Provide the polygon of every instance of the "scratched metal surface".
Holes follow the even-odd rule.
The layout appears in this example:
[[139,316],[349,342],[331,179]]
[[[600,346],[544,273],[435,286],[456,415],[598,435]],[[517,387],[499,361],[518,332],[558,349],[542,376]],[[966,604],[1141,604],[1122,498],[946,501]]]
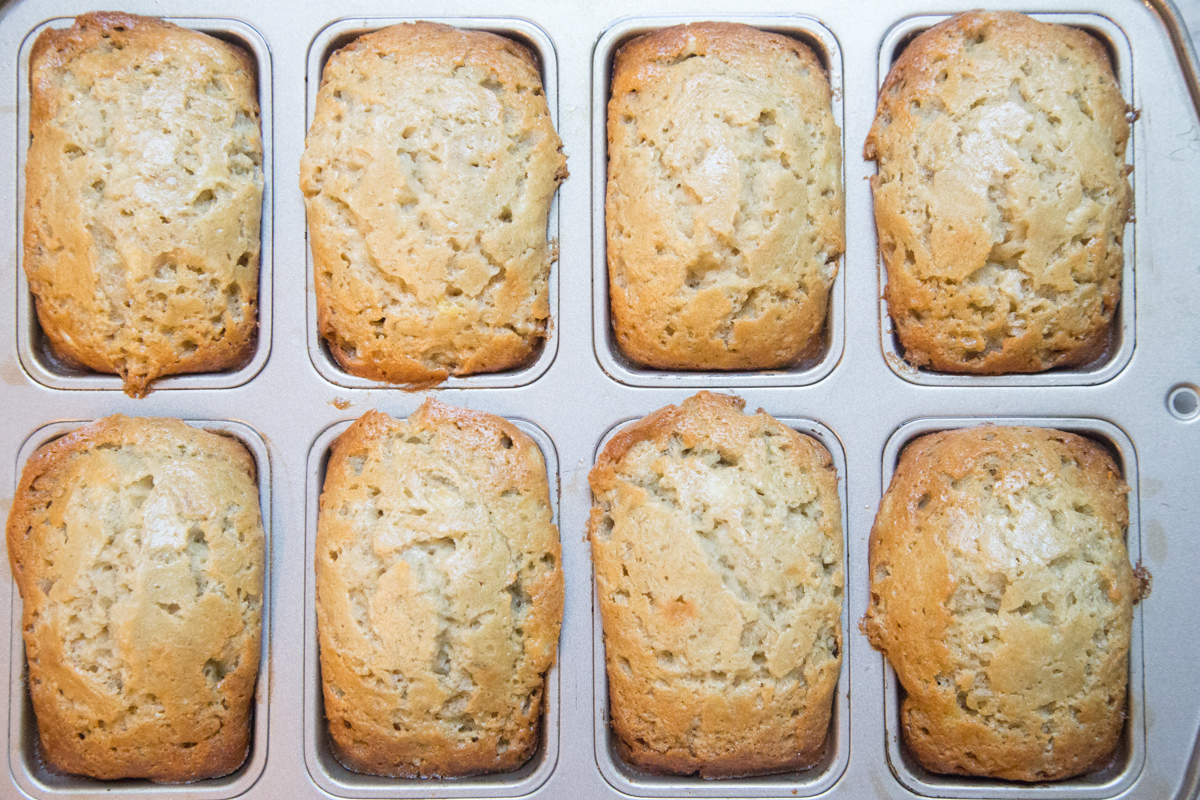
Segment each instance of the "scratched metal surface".
[[[173,416],[227,427],[251,444],[262,469],[271,543],[269,624],[251,760],[231,778],[171,788],[130,781],[108,784],[47,773],[36,761],[17,624],[21,608],[10,580],[0,581],[0,617],[6,620],[11,656],[0,659],[0,678],[8,684],[7,771],[0,779],[0,797],[150,796],[188,798],[457,797],[910,797],[1191,798],[1200,787],[1200,705],[1197,562],[1200,558],[1200,421],[1186,411],[1200,384],[1200,130],[1191,44],[1176,8],[1156,0],[994,4],[1080,24],[1108,41],[1118,61],[1123,90],[1140,110],[1131,146],[1137,218],[1126,235],[1130,254],[1116,359],[1087,370],[1016,379],[958,378],[913,374],[896,364],[879,295],[881,282],[862,144],[873,116],[876,92],[902,28],[972,5],[941,0],[870,2],[754,0],[751,22],[808,39],[822,51],[838,91],[845,162],[847,249],[835,287],[827,350],[818,365],[788,373],[683,376],[633,369],[611,348],[604,283],[603,188],[606,161],[603,115],[611,49],[626,35],[677,20],[732,17],[729,2],[650,0],[586,2],[447,0],[436,7],[408,0],[291,4],[258,0],[126,0],[125,10],[163,16],[242,41],[258,58],[268,163],[260,345],[252,365],[234,374],[169,379],[145,401],[125,398],[111,378],[63,371],[45,357],[20,271],[19,219],[28,96],[23,84],[31,32],[96,6],[79,0],[17,0],[0,9],[0,280],[8,288],[0,302],[0,506],[7,506],[21,459],[62,424],[116,413]],[[433,18],[503,32],[531,44],[542,60],[551,107],[570,159],[571,177],[560,190],[551,229],[562,254],[554,276],[553,335],[535,364],[520,374],[456,381],[432,392],[445,401],[519,419],[547,453],[562,539],[567,596],[558,667],[552,675],[543,749],[518,773],[458,781],[381,780],[352,775],[331,759],[323,734],[312,624],[311,534],[324,453],[333,431],[371,407],[407,416],[428,393],[409,393],[341,375],[316,338],[308,251],[298,171],[315,79],[325,51],[349,34],[402,19]],[[847,548],[845,657],[828,756],[814,771],[720,783],[646,775],[619,762],[608,741],[602,649],[584,529],[591,500],[585,475],[610,429],[707,386],[737,392],[749,403],[827,439],[841,469]],[[1114,449],[1132,486],[1130,544],[1154,575],[1154,594],[1139,608],[1131,666],[1130,719],[1118,758],[1106,771],[1076,780],[1033,787],[930,776],[910,762],[896,737],[894,681],[854,624],[867,605],[866,537],[898,447],[918,432],[985,420],[1017,420],[1084,431]],[[1181,12],[1200,31],[1200,0],[1188,0]]]

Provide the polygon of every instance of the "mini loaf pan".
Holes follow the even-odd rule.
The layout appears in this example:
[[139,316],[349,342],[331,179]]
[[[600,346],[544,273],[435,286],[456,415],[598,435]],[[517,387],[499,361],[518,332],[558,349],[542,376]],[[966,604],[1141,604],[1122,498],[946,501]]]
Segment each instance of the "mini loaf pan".
[[624,354],[614,335],[610,306],[605,213],[608,157],[607,114],[614,62],[619,48],[635,37],[670,26],[705,21],[735,22],[787,36],[808,45],[826,70],[832,92],[832,113],[840,133],[843,165],[841,180],[845,186],[847,153],[846,122],[843,104],[843,60],[838,40],[831,31],[814,18],[796,15],[716,15],[695,16],[641,17],[623,19],[609,26],[600,36],[592,57],[592,302],[594,351],[604,373],[618,382],[633,387],[699,388],[767,386],[802,386],[818,382],[832,371],[843,354],[845,335],[845,256],[840,257],[838,273],[831,287],[821,347],[815,357],[785,369],[764,371],[677,371],[646,367],[633,362]]
[[[151,391],[186,389],[216,389],[237,387],[249,381],[259,373],[266,363],[271,349],[272,318],[273,216],[272,62],[268,43],[254,27],[236,19],[193,17],[162,17],[165,21],[205,33],[240,47],[253,59],[257,69],[257,86],[263,149],[263,187],[258,290],[258,329],[250,360],[237,368],[219,372],[172,375],[152,381]],[[17,75],[17,180],[14,185],[18,235],[16,285],[17,348],[21,365],[32,379],[45,386],[56,389],[122,391],[123,384],[118,376],[68,366],[56,358],[39,323],[34,300],[25,275],[21,242],[25,197],[25,168],[30,140],[29,120],[31,101],[29,82],[30,54],[38,35],[47,28],[70,28],[74,17],[60,17],[45,21],[29,31],[20,45]]]
[[[344,19],[325,26],[311,42],[308,50],[305,134],[311,126],[324,66],[335,51],[349,44],[361,35],[393,25],[419,21],[437,22],[468,30],[481,30],[509,38],[525,46],[537,60],[552,124],[559,132],[558,68],[554,46],[548,34],[536,24],[519,18],[499,17],[422,17],[381,17]],[[554,361],[558,347],[557,321],[559,310],[559,285],[562,259],[557,259],[552,266],[548,284],[549,318],[544,339],[527,365],[512,370],[449,378],[437,385],[441,389],[480,388],[509,388],[527,385],[543,375]],[[307,265],[307,348],[312,365],[323,378],[336,385],[347,388],[376,388],[401,385],[384,383],[350,374],[335,360],[319,330],[311,247],[306,247]],[[558,191],[552,199],[547,226],[548,243],[552,253],[557,252],[560,226]]]
[[[934,386],[1085,386],[1103,383],[1114,377],[1130,362],[1135,346],[1135,288],[1138,231],[1136,222],[1130,221],[1125,228],[1121,297],[1111,324],[1108,347],[1102,355],[1089,364],[1037,373],[1004,374],[991,376],[949,373],[916,367],[906,362],[883,293],[888,279],[881,253],[878,260],[881,347],[888,366],[902,379],[916,384]],[[1127,107],[1137,109],[1133,76],[1133,57],[1130,42],[1122,29],[1104,15],[1086,13],[1036,13],[1029,15],[1038,21],[1070,26],[1083,30],[1101,43],[1107,52]],[[922,32],[947,19],[950,15],[923,15],[908,18],[894,26],[887,34],[880,48],[877,84],[882,87],[893,65],[907,46]],[[1135,165],[1137,122],[1132,125],[1126,151],[1126,164],[1135,169],[1129,177],[1133,193],[1133,212],[1147,204]]]
[[[381,0],[291,4],[258,0],[122,0],[123,11],[157,15],[243,43],[258,61],[265,181],[258,340],[253,363],[237,372],[162,378],[145,401],[126,398],[116,377],[62,370],[47,353],[20,263],[25,151],[28,145],[28,57],[38,31],[108,5],[82,0],[0,0],[0,76],[11,96],[0,108],[0,172],[14,187],[0,199],[0,246],[12,254],[0,267],[16,298],[0,305],[0,402],[5,410],[0,480],[13,486],[33,449],[81,422],[112,413],[173,415],[239,437],[256,457],[269,552],[262,661],[249,760],[233,776],[176,787],[137,781],[103,782],[51,773],[41,764],[24,674],[21,604],[12,581],[0,585],[0,603],[10,597],[9,770],[0,797],[135,797],[330,799],[522,797],[531,800],[784,797],[1009,800],[1030,797],[1148,800],[1200,797],[1200,685],[1193,676],[1200,646],[1184,622],[1200,600],[1193,564],[1200,555],[1195,523],[1200,506],[1200,329],[1196,210],[1200,206],[1200,87],[1194,50],[1177,12],[1167,0],[1054,0],[1029,7],[1005,0],[994,5],[1085,28],[1107,45],[1125,98],[1141,110],[1127,154],[1138,220],[1126,229],[1123,287],[1113,347],[1101,363],[1035,375],[971,376],[920,370],[904,363],[887,315],[868,179],[876,167],[860,158],[881,82],[907,40],[971,3],[754,0],[743,15],[719,0],[614,4],[520,0],[501,7],[483,0],[458,0],[443,7]],[[315,616],[314,536],[325,465],[331,441],[367,408],[409,413],[423,398],[349,375],[332,359],[317,330],[312,263],[297,170],[323,65],[332,51],[371,29],[421,18],[488,30],[522,41],[539,57],[550,113],[567,151],[572,175],[554,197],[547,234],[561,238],[561,258],[551,269],[549,337],[528,367],[503,373],[449,379],[428,395],[506,416],[535,438],[545,456],[563,551],[565,607],[558,663],[548,674],[541,744],[528,764],[514,772],[450,780],[381,779],[347,771],[331,751],[323,707]],[[824,761],[807,771],[739,780],[651,775],[620,760],[610,726],[603,637],[585,529],[590,508],[587,471],[616,428],[703,388],[736,393],[825,444],[838,470],[846,540],[842,667]],[[1134,611],[1127,723],[1116,761],[1100,773],[1059,783],[1031,785],[927,774],[907,752],[897,723],[901,688],[856,625],[869,604],[868,533],[900,451],[915,435],[985,422],[1042,425],[1084,433],[1111,449],[1131,486],[1129,550],[1155,573],[1154,594]],[[811,46],[830,72],[835,119],[842,132],[847,247],[831,292],[824,350],[815,362],[763,373],[647,370],[624,359],[613,337],[609,309],[604,212],[609,84],[614,53],[629,38],[663,26],[725,19],[792,36]]]
[[[621,758],[610,722],[607,671],[601,611],[593,578],[592,596],[594,741],[596,761],[604,778],[612,788],[625,795],[649,798],[672,797],[744,798],[811,797],[827,791],[840,779],[849,762],[850,689],[851,669],[849,641],[853,634],[848,611],[849,589],[843,591],[841,665],[823,759],[807,770],[752,777],[709,780],[696,776],[672,776],[656,775],[629,764]],[[836,471],[843,524],[843,571],[849,581],[850,574],[846,562],[849,545],[845,453],[836,434],[823,424],[812,420],[780,415],[779,422],[818,441],[830,454]],[[612,425],[596,445],[592,463],[595,464],[605,447],[620,430],[641,418],[630,418]]]
[[[1066,780],[1032,783],[936,774],[924,769],[906,746],[899,712],[904,692],[890,663],[884,667],[886,753],[890,768],[901,784],[918,795],[935,798],[1048,800],[1060,799],[1101,800],[1114,797],[1134,785],[1142,771],[1146,753],[1146,732],[1142,629],[1142,602],[1135,605],[1131,635],[1125,726],[1113,760],[1104,769]],[[1130,489],[1128,496],[1129,516],[1127,542],[1131,564],[1141,564],[1137,458],[1133,443],[1119,427],[1096,418],[936,418],[917,420],[899,427],[887,442],[882,459],[882,486],[886,492],[903,449],[918,437],[946,430],[971,428],[983,425],[1039,427],[1065,431],[1086,437],[1101,445],[1112,455]]]
[[[16,785],[29,796],[40,800],[58,797],[92,800],[116,797],[185,797],[197,800],[224,800],[242,795],[260,778],[266,764],[270,678],[271,587],[272,583],[271,464],[266,443],[258,432],[243,423],[226,420],[184,419],[189,425],[234,439],[244,446],[255,461],[265,548],[264,557],[260,664],[255,692],[250,749],[244,763],[230,775],[178,785],[158,784],[139,779],[101,780],[53,771],[43,762],[35,716],[28,688],[28,678],[22,630],[22,602],[15,590],[12,595],[10,650],[12,679],[9,689],[9,767]],[[86,420],[48,424],[32,433],[18,452],[15,469],[18,481],[25,464],[39,448],[84,425]]]
[[[546,675],[542,724],[537,748],[525,764],[515,771],[451,779],[390,778],[360,774],[347,769],[338,760],[331,745],[324,709],[317,629],[316,596],[314,567],[318,514],[327,465],[333,443],[354,421],[344,420],[327,427],[314,441],[309,452],[307,468],[305,543],[304,717],[303,734],[304,759],[311,778],[324,791],[338,798],[424,798],[432,795],[462,798],[507,798],[527,795],[541,787],[556,767],[560,742],[560,688],[558,658]],[[543,455],[549,481],[553,523],[559,528],[559,469],[556,449],[548,434],[534,423],[516,418],[507,420],[532,438]],[[565,543],[568,538],[560,529],[560,539]]]

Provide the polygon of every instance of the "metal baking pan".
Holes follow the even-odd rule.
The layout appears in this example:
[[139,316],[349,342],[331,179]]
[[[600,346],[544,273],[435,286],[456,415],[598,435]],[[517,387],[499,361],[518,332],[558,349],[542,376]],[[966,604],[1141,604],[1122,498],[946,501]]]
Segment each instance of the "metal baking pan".
[[[7,609],[11,658],[0,660],[0,677],[9,688],[8,773],[0,778],[0,797],[319,798],[558,798],[819,796],[833,798],[1191,798],[1200,793],[1200,682],[1194,678],[1200,654],[1193,609],[1200,608],[1200,534],[1200,257],[1200,91],[1192,46],[1169,0],[1046,0],[1031,6],[1007,0],[993,4],[1086,28],[1107,44],[1126,98],[1138,111],[1127,157],[1133,169],[1136,221],[1126,228],[1124,286],[1112,348],[1097,364],[1034,376],[950,376],[904,366],[887,318],[868,181],[876,167],[860,157],[881,80],[912,33],[971,5],[940,0],[755,0],[737,7],[725,0],[646,0],[613,4],[547,0],[455,0],[435,7],[412,0],[369,0],[292,4],[254,0],[125,0],[121,10],[161,16],[238,41],[254,54],[259,72],[266,174],[258,341],[253,362],[237,371],[164,379],[143,401],[127,398],[115,378],[61,369],[44,350],[20,268],[23,154],[28,142],[28,50],[37,29],[100,7],[84,0],[11,0],[0,12],[0,188],[0,281],[11,288],[0,303],[0,486],[13,487],[30,449],[76,423],[114,413],[172,416],[228,431],[245,441],[257,459],[270,548],[263,653],[251,758],[234,776],[178,787],[127,780],[111,784],[49,773],[39,761],[25,683],[19,599],[10,580],[0,581],[0,609]],[[586,477],[601,444],[616,427],[702,389],[729,391],[825,442],[839,469],[846,541],[843,667],[825,761],[805,772],[722,781],[648,775],[622,762],[610,744],[603,653],[585,528],[592,501]],[[856,626],[869,601],[866,545],[876,509],[901,445],[923,432],[987,421],[1057,426],[1085,433],[1113,450],[1131,487],[1129,546],[1154,576],[1153,593],[1136,610],[1126,733],[1114,763],[1099,773],[1059,783],[1030,785],[929,775],[908,756],[896,724],[900,687]],[[427,395],[518,421],[545,454],[563,546],[566,600],[558,663],[549,676],[542,744],[528,765],[512,773],[455,780],[381,779],[349,773],[334,760],[325,737],[316,652],[311,541],[325,455],[332,437],[369,408],[407,417]],[[430,19],[509,35],[529,46],[539,59],[551,113],[565,144],[572,175],[560,189],[548,229],[560,252],[551,280],[551,326],[543,349],[521,370],[452,380],[418,394],[347,375],[330,357],[318,335],[298,166],[321,68],[329,53],[357,33],[401,20]],[[623,359],[610,333],[604,227],[607,87],[615,48],[632,35],[671,23],[730,18],[793,36],[812,46],[830,72],[843,147],[847,245],[833,289],[823,351],[813,361],[780,371],[719,373],[646,370]]]

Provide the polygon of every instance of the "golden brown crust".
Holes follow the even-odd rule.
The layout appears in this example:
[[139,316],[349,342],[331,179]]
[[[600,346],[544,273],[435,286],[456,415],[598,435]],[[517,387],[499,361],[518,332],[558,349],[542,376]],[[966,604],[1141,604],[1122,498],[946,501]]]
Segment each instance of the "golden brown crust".
[[841,510],[833,461],[823,446],[762,413],[744,416],[740,399],[701,392],[678,406],[668,406],[620,431],[605,447],[589,477],[595,501],[588,528],[604,627],[611,718],[621,758],[650,771],[723,778],[806,768],[823,755],[841,658],[842,556]]
[[492,34],[423,22],[393,26],[364,35],[332,55],[325,67],[301,166],[301,187],[306,199],[320,330],[338,364],[353,375],[417,387],[434,385],[450,376],[513,370],[528,362],[544,338],[549,315],[548,280],[552,258],[545,234],[550,204],[558,183],[567,176],[561,142],[553,128],[534,56],[517,42]]
[[561,550],[551,511],[546,468],[538,446],[511,423],[493,415],[450,407],[429,399],[407,421],[368,411],[334,442],[327,469],[318,524],[316,564],[318,627],[325,712],[337,756],[348,768],[362,773],[401,777],[459,776],[516,769],[529,759],[538,743],[545,675],[555,658],[563,601]]
[[103,779],[146,778],[157,782],[174,783],[224,776],[243,764],[250,746],[250,711],[259,662],[264,545],[253,459],[238,442],[173,420],[116,416],[87,425],[39,449],[25,466],[6,528],[10,562],[23,602],[23,626],[31,695],[44,759],[54,769]]
[[864,157],[879,161],[879,173],[872,180],[880,248],[887,271],[886,300],[906,361],[938,370],[982,374],[1039,372],[1056,367],[1086,365],[1102,355],[1110,343],[1112,318],[1120,298],[1123,237],[1132,199],[1124,153],[1129,135],[1127,109],[1102,44],[1081,29],[1042,23],[1013,12],[970,12],[953,17],[918,36],[899,56],[881,91],[877,116],[864,146]]
[[906,692],[901,711],[905,742],[926,769],[940,773],[976,775],[1023,781],[1057,780],[1099,769],[1109,761],[1118,742],[1124,718],[1132,607],[1140,588],[1129,564],[1125,543],[1128,489],[1111,457],[1093,441],[1052,429],[983,426],[922,436],[905,448],[876,518],[870,538],[871,602],[862,626],[873,646],[886,654]]
[[40,321],[55,356],[68,365],[121,375],[128,393],[140,397],[158,376],[238,368],[251,356],[255,339],[262,180],[262,151],[254,63],[246,52],[221,40],[150,17],[106,12],[81,15],[70,29],[46,29],[35,42],[30,59],[30,146],[26,167],[24,263]]
[[666,369],[764,369],[788,366],[816,355],[822,345],[829,291],[844,247],[840,133],[832,117],[830,88],[824,70],[812,52],[798,40],[734,23],[706,22],[661,29],[628,42],[617,52],[608,111],[607,249],[611,310],[617,343],[628,357],[643,365]]

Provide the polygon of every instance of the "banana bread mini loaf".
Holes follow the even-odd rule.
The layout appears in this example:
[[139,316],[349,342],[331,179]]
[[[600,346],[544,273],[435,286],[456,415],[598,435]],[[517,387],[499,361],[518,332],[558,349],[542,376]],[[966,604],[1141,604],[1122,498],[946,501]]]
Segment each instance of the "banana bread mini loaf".
[[553,193],[567,174],[560,140],[553,128],[534,55],[515,41],[493,34],[421,22],[394,26],[364,35],[332,55],[325,67],[301,166],[301,186],[306,202],[320,330],[337,362],[352,375],[419,386],[433,384],[448,377],[515,369],[531,360],[545,335],[549,318],[548,282],[553,254],[547,242],[547,221]]
[[44,758],[51,768],[103,779],[148,778],[156,782],[175,783],[227,775],[244,763],[250,745],[250,715],[259,663],[265,549],[254,461],[239,442],[168,419],[128,418],[118,415],[87,425],[43,447],[26,463],[6,528],[12,571],[23,601],[22,621],[31,696]]
[[1034,372],[1095,361],[1110,345],[1112,320],[1121,295],[1122,243],[1132,201],[1124,150],[1130,133],[1126,105],[1102,44],[1083,30],[1038,22],[1020,14],[971,12],[956,16],[919,35],[900,55],[882,88],[876,119],[865,144],[865,158],[878,161],[878,175],[872,178],[879,245],[887,270],[886,301],[905,359],[914,365],[949,372],[989,374]]
[[844,245],[840,131],[833,119],[830,87],[824,69],[809,48],[797,40],[738,24],[707,22],[662,29],[633,40],[617,52],[608,111],[607,251],[611,310],[617,343],[631,360],[650,367],[681,370],[747,370],[785,367],[818,355],[823,343],[829,292]]
[[245,52],[221,40],[153,18],[108,12],[81,15],[70,29],[46,29],[35,42],[30,59],[30,142],[25,174],[24,265],[42,329],[55,356],[69,365],[120,375],[129,395],[144,395],[154,379],[166,375],[236,369],[250,357],[255,343],[263,176],[255,65]]
[[538,446],[510,422],[489,414],[450,407],[429,399],[406,421],[369,411],[334,441],[321,496],[315,562],[320,659],[326,719],[338,759],[353,771],[393,777],[450,777],[516,769],[530,758],[539,740],[546,674],[554,662],[563,608],[561,548],[552,516],[546,467]]
[[927,435],[906,446],[879,510],[870,538],[871,603],[862,625],[873,646],[885,653],[906,692],[901,709],[904,741],[927,770],[1032,782],[1065,778],[1102,768],[1111,759],[1123,728],[1132,612],[1140,587],[1130,566],[1125,542],[1128,489],[1111,457],[1098,445],[1079,436],[1050,429],[982,426]]
[[611,719],[622,758],[650,771],[719,778],[810,768],[823,754],[842,657],[843,539],[837,477],[828,450],[762,412],[745,416],[741,399],[702,392],[678,406],[668,406],[620,431],[605,447],[589,477],[594,497],[589,532],[603,621]]

